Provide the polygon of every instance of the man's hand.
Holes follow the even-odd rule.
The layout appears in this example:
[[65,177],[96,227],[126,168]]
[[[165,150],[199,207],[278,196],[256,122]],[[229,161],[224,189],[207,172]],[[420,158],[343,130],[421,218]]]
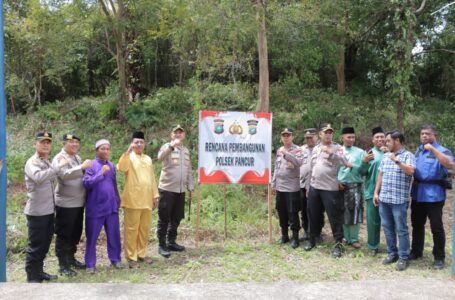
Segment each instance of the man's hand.
[[388,146],[383,146],[379,149],[383,152],[386,153],[389,151],[387,147]]
[[397,161],[397,159],[394,153],[391,153],[391,156],[390,154],[389,159],[393,161],[393,162]]
[[85,170],[92,167],[92,161],[90,160],[86,160],[82,163],[81,168],[83,170]]
[[378,207],[379,203],[379,195],[375,193],[374,195],[373,202],[374,206],[377,207]]
[[62,157],[62,158],[58,160],[58,166],[59,168],[63,168],[64,166],[68,165],[68,161]]
[[352,166],[354,165],[350,162],[348,161],[345,163],[345,167],[350,168],[354,167]]
[[103,175],[104,175],[108,172],[110,171],[110,167],[107,165],[103,165],[101,170]]
[[181,140],[179,139],[175,139],[170,142],[170,146],[173,147],[180,146],[181,144]]
[[374,159],[374,154],[373,152],[369,152],[365,157],[364,155],[363,162],[366,164],[370,161]]
[[321,152],[322,151],[330,155],[331,154],[333,153],[331,147],[326,146],[322,146],[321,148]]
[[273,188],[272,186],[271,191],[272,189],[272,194],[275,195],[276,195],[276,188]]
[[134,152],[134,150],[136,147],[137,146],[133,143],[132,142],[127,150],[127,154],[130,154],[133,150]]
[[424,149],[427,150],[432,151],[434,148],[432,144],[428,143],[424,145]]
[[157,208],[158,196],[156,199],[155,197],[152,201],[152,210],[156,209]]
[[188,196],[191,200],[193,196],[193,192],[191,191],[188,192]]

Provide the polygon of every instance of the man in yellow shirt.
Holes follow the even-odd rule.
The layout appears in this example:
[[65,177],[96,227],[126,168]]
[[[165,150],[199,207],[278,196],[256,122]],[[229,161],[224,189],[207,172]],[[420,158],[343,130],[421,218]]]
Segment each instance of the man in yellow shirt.
[[143,153],[145,144],[144,136],[144,132],[134,132],[132,142],[128,149],[121,157],[117,166],[118,170],[125,173],[125,182],[121,205],[124,211],[124,252],[130,268],[139,268],[138,261],[141,262],[151,263],[151,258],[146,256],[152,209],[154,209],[159,196],[155,178],[152,160],[149,156]]

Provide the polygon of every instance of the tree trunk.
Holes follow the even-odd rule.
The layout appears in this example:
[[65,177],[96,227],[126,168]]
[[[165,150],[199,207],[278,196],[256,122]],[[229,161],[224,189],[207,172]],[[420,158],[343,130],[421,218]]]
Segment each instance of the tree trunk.
[[124,49],[125,45],[124,46],[122,35],[116,42],[116,48],[117,52],[116,59],[118,71],[119,89],[118,93],[119,109],[119,113],[122,117],[126,109],[126,105],[128,101],[128,90],[126,64],[126,50]]
[[265,0],[257,0],[256,5],[256,17],[259,22],[258,37],[258,43],[259,65],[259,111],[264,112],[269,112],[269,81],[268,58],[267,39],[266,34],[265,11]]
[[16,114],[14,100],[13,95],[10,95],[11,111],[14,116]]
[[339,58],[339,62],[336,66],[337,86],[337,90],[339,95],[344,96],[346,92],[346,88],[345,67],[345,46],[343,45],[339,47],[338,54]]
[[154,85],[155,89],[157,88],[158,84],[158,64],[159,48],[158,39],[156,39],[155,59],[154,62]]
[[398,129],[400,132],[404,132],[404,114],[405,98],[404,93],[405,92],[401,91],[397,103],[397,125]]

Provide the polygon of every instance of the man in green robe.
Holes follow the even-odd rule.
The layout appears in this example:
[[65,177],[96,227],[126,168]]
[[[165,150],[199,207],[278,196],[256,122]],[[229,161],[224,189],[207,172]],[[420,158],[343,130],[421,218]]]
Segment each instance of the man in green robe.
[[368,166],[368,170],[365,179],[365,187],[364,191],[367,209],[366,214],[367,224],[368,242],[369,256],[376,256],[378,252],[380,239],[380,230],[381,224],[378,207],[374,206],[373,199],[376,182],[379,171],[378,169],[384,154],[387,150],[385,143],[385,130],[381,127],[376,127],[372,129],[372,142],[374,146],[367,153],[363,160]]
[[352,165],[352,168],[348,168],[344,166],[339,167],[337,175],[340,186],[340,195],[343,199],[344,205],[344,223],[343,227],[344,237],[348,244],[357,249],[362,248],[359,239],[360,223],[363,223],[363,204],[364,200],[363,185],[363,177],[367,169],[367,165],[362,161],[367,152],[355,146],[355,132],[353,127],[346,127],[342,129],[342,139],[343,145],[339,150],[339,155],[345,156]]

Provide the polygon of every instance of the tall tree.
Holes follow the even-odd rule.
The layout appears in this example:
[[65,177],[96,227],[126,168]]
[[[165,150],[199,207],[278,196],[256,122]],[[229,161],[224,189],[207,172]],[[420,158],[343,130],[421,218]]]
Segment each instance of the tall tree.
[[266,27],[266,0],[254,0],[254,4],[256,8],[256,17],[258,24],[258,44],[259,66],[259,111],[265,112],[269,111],[269,79],[268,56],[267,34]]
[[[127,37],[128,20],[127,9],[128,11],[127,1],[121,0],[99,0],[100,7],[106,18],[109,28],[106,28],[106,44],[108,50],[116,60],[118,77],[118,93],[119,115],[122,118],[128,102],[128,86],[127,63],[128,48]],[[115,45],[115,49],[110,48],[109,30],[112,35]]]
[[390,43],[388,56],[390,71],[388,82],[391,88],[391,96],[396,100],[397,126],[400,131],[404,131],[404,118],[406,102],[413,98],[410,85],[411,76],[413,68],[412,59],[412,50],[415,44],[416,38],[416,29],[417,21],[416,14],[420,13],[425,7],[426,1],[423,0],[417,9],[417,3],[413,0],[391,0],[391,7],[393,14],[393,27],[392,38]]

